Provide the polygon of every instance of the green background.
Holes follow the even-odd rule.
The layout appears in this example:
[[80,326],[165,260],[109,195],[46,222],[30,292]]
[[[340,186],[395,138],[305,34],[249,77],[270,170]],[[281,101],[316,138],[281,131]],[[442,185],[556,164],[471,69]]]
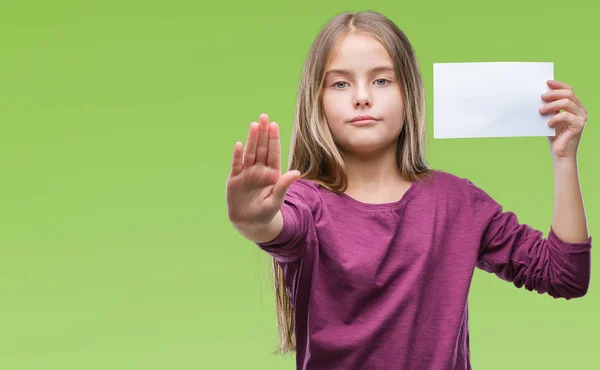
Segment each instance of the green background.
[[[554,61],[555,78],[573,85],[590,116],[579,150],[580,177],[592,236],[599,230],[600,194],[598,167],[600,138],[598,72],[599,2],[587,1],[416,2],[406,1],[199,2],[195,1],[53,1],[1,2],[0,18],[0,370],[293,369],[293,357],[276,357],[271,354],[277,339],[269,257],[235,232],[226,219],[225,186],[234,142],[245,141],[248,127],[264,111],[281,126],[285,167],[301,68],[313,39],[328,20],[342,11],[376,10],[388,16],[404,30],[415,47],[426,87],[430,166],[471,179],[522,220],[548,235],[553,207],[553,176],[548,145],[544,137],[433,140],[432,113],[433,63],[480,61]],[[493,275],[476,270],[469,301],[472,364],[475,369],[595,369],[600,363],[600,299],[594,277],[586,297],[569,301],[518,289]],[[600,266],[593,260],[593,274]]]

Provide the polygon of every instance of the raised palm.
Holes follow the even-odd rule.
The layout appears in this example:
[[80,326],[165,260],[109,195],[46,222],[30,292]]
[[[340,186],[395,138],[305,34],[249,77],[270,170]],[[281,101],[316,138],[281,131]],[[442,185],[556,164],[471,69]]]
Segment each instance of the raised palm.
[[282,207],[286,192],[291,184],[300,177],[300,172],[296,170],[281,174],[281,148],[279,127],[276,122],[269,122],[268,114],[261,114],[258,122],[252,122],[249,128],[246,145],[242,148],[242,142],[235,142],[230,173],[227,180],[226,193],[228,216],[232,223],[240,225],[253,225],[268,224]]

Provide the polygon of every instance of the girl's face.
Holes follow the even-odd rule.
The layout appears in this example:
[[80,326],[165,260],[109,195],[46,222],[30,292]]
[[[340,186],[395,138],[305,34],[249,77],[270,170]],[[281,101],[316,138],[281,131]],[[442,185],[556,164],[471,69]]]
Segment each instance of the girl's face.
[[[332,51],[330,62],[326,69],[325,83],[322,97],[326,118],[333,134],[343,147],[345,152],[357,153],[372,153],[395,146],[403,125],[404,108],[399,81],[397,81],[391,60],[386,50],[376,39],[366,35],[351,34],[342,39]],[[351,122],[356,116],[373,116],[376,122]]]

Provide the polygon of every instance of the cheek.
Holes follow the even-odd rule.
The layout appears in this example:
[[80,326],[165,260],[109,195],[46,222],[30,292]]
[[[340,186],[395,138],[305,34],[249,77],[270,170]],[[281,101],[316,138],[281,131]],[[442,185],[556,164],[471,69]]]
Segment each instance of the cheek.
[[343,115],[340,111],[339,104],[331,104],[331,101],[327,102],[325,98],[323,100],[323,105],[325,116],[326,121],[327,119],[327,124],[332,134],[336,137],[342,136],[343,128]]
[[387,114],[390,118],[392,117],[400,119],[404,114],[404,106],[401,95],[397,94],[389,94],[381,99],[386,101],[383,105],[385,106],[385,110],[384,114]]
[[385,105],[388,109],[391,108],[395,110],[399,109],[402,105],[402,100],[403,102],[402,96],[399,91],[390,91],[391,89],[387,91],[382,91],[377,97],[382,103],[382,105]]
[[325,114],[327,119],[330,123],[335,124],[340,121],[344,119],[344,110],[342,109],[342,105],[339,101],[339,98],[335,99],[331,94],[324,94],[322,102]]

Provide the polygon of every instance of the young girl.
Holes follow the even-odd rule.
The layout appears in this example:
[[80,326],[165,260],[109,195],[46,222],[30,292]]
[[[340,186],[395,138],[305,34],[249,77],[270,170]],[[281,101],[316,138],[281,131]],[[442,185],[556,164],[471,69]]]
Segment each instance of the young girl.
[[325,26],[312,45],[302,74],[292,136],[289,170],[282,175],[279,127],[264,114],[250,124],[246,145],[235,143],[227,189],[228,216],[237,231],[273,257],[278,325],[281,341],[279,352],[296,351],[297,369],[470,369],[467,297],[475,266],[521,287],[567,300],[585,295],[589,285],[591,244],[578,180],[576,152],[588,113],[567,84],[551,80],[539,114],[554,114],[548,124],[556,128],[556,136],[549,138],[555,173],[555,208],[548,236],[519,222],[513,213],[504,211],[497,202],[467,179],[428,168],[424,156],[424,91],[414,52],[406,36],[388,19],[377,12],[342,13]]

